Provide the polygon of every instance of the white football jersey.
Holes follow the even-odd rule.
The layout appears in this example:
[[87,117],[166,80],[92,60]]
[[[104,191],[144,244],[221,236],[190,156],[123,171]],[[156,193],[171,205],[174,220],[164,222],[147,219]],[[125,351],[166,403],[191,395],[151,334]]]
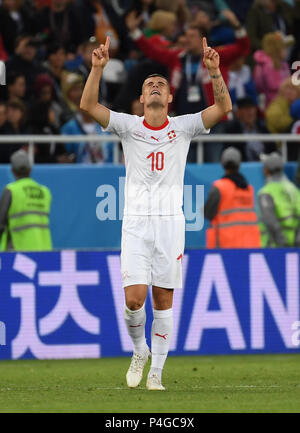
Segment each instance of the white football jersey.
[[205,129],[202,119],[202,112],[174,117],[168,117],[165,123],[160,128],[154,128],[147,124],[143,117],[110,111],[110,120],[107,130],[119,136],[122,143],[126,170],[124,215],[177,215],[182,214],[184,173],[190,141],[201,134],[211,132]]

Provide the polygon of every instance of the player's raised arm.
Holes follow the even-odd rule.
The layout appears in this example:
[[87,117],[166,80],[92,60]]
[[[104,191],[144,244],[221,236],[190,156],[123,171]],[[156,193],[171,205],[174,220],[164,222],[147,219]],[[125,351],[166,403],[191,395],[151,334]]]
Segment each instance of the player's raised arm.
[[109,58],[109,51],[110,39],[111,38],[107,37],[105,45],[101,44],[98,48],[93,51],[92,58],[92,68],[85,86],[83,92],[80,105],[80,108],[84,111],[88,112],[101,126],[105,128],[108,126],[110,117],[110,111],[104,106],[98,103],[99,87],[100,82],[102,74],[104,68],[108,62]]
[[207,42],[205,36],[203,39],[203,61],[205,65],[209,72],[210,76],[212,80],[213,87],[214,99],[215,103],[203,111],[202,116],[203,123],[206,129],[208,129],[212,127],[220,121],[226,114],[232,110],[232,104],[230,96],[226,85],[223,79],[219,66],[220,61],[218,53],[213,49],[207,46]]

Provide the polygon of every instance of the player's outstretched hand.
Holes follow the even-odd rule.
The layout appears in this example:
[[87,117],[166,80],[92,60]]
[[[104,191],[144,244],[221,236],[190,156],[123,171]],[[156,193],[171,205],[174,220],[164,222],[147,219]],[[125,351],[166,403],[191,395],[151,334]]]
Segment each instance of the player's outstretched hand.
[[92,66],[95,67],[100,67],[104,68],[105,67],[109,60],[109,54],[110,38],[109,35],[106,39],[105,45],[101,44],[98,48],[93,51],[92,58]]
[[207,46],[207,41],[205,37],[203,37],[203,61],[208,70],[213,69],[218,69],[219,67],[220,62],[219,55],[213,48]]

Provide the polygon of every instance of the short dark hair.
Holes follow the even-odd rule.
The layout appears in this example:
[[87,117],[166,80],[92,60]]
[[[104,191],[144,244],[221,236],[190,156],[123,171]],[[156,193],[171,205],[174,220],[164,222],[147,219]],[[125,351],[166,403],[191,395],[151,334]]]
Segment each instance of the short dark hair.
[[158,73],[154,73],[149,75],[145,78],[144,82],[145,81],[150,78],[159,77],[163,78],[164,79],[168,82],[168,79],[163,75]]
[[52,42],[47,48],[47,57],[51,56],[51,55],[55,54],[60,50],[64,50],[64,52],[66,52],[66,48],[63,43],[57,42]]
[[242,108],[257,107],[257,105],[253,99],[249,97],[242,97],[244,98],[239,98],[237,101],[237,106],[238,108]]
[[167,83],[170,90],[170,85],[168,79],[163,75],[158,73],[155,73],[148,75],[145,79],[143,83],[144,86],[145,81],[150,78],[152,78],[159,77],[164,79],[164,81],[165,79]]

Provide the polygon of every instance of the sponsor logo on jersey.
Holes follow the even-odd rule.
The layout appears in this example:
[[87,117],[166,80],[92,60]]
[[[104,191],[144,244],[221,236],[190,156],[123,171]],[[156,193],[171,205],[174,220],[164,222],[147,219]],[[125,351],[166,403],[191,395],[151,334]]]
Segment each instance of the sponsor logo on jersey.
[[145,137],[146,139],[145,134],[141,133],[143,132],[136,131],[132,133],[134,134],[133,135],[137,137],[145,139]]

